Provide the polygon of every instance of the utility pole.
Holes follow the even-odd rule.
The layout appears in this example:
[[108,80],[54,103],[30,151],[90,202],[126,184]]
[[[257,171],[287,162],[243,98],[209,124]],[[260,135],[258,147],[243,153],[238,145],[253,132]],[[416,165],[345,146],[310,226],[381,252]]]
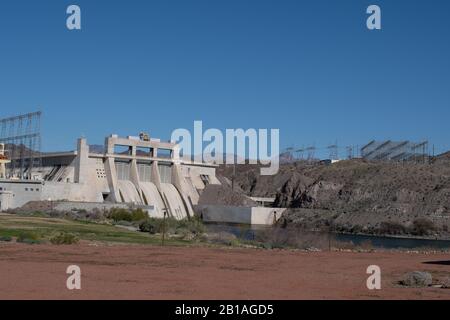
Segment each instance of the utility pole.
[[165,244],[165,240],[166,226],[165,227],[166,223],[166,211],[164,210],[163,222],[162,231],[162,246],[166,245]]
[[52,198],[48,198],[48,200],[50,203],[50,212],[52,215],[53,211],[53,199]]
[[233,164],[233,168],[232,183],[232,189],[234,192],[234,187],[236,172],[236,164],[234,160]]

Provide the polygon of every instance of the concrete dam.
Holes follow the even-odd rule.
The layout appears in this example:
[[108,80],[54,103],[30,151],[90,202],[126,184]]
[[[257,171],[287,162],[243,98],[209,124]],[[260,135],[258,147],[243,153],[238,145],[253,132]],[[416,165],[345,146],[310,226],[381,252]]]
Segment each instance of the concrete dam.
[[[79,138],[76,151],[42,154],[40,166],[25,166],[25,172],[5,169],[0,181],[0,210],[19,207],[30,201],[67,201],[93,203],[124,203],[146,209],[152,217],[163,217],[165,213],[176,220],[194,216],[193,206],[197,204],[202,190],[209,184],[220,184],[215,174],[216,166],[212,164],[200,163],[180,158],[177,144],[169,142],[162,142],[158,139],[153,139],[142,133],[139,137],[120,137],[113,135],[106,137],[104,146],[101,151],[90,148],[85,138]],[[27,172],[28,167],[33,167],[32,172]],[[25,175],[32,179],[24,179]],[[12,163],[19,160],[11,159]]]

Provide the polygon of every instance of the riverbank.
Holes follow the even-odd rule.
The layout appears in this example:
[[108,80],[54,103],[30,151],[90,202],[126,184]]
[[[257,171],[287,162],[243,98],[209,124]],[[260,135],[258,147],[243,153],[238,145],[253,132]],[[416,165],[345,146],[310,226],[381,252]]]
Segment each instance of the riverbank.
[[361,233],[339,232],[335,232],[335,234],[342,235],[358,236],[371,237],[383,238],[392,239],[418,240],[441,241],[450,241],[450,234],[442,234],[435,236],[428,236],[406,235],[401,235],[379,234]]
[[[296,249],[313,251],[352,250],[356,251],[367,250],[397,250],[446,251],[450,251],[450,241],[369,236],[348,234],[335,234],[316,232],[310,232],[302,230],[252,226],[246,225],[205,224],[191,231],[187,229],[175,229],[167,223],[164,244],[182,246],[205,246],[274,249]],[[109,243],[161,245],[163,239],[162,234],[158,231],[150,233],[136,231],[138,227],[127,225],[113,224],[109,221],[97,222],[91,221],[5,214],[0,214],[0,242],[19,242],[33,244],[59,243],[71,244],[80,240]]]
[[319,230],[307,230],[303,229],[260,226],[221,224],[205,224],[206,231],[217,233],[223,232],[231,234],[243,243],[259,245],[264,247],[312,249],[318,249],[324,251],[329,251],[333,249],[340,249],[367,250],[371,249],[382,250],[404,250],[419,249],[422,251],[450,251],[450,240],[442,240],[428,239],[425,237],[407,237],[381,236],[361,234],[324,232]]

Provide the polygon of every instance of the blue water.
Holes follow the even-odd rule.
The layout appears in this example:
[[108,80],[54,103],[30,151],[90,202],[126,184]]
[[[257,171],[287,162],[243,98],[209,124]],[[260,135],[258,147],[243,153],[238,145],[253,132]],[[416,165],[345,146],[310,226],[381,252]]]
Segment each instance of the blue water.
[[437,240],[417,239],[399,238],[389,237],[371,236],[361,235],[339,234],[334,234],[335,241],[347,242],[351,242],[356,245],[361,245],[359,244],[370,242],[372,246],[376,248],[393,249],[410,249],[421,248],[444,249],[450,249],[450,240]]

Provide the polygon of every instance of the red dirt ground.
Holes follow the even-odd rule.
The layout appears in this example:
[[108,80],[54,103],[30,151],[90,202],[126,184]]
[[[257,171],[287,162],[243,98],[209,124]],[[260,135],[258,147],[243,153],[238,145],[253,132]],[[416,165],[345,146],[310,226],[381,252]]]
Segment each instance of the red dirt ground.
[[[438,288],[409,288],[399,287],[395,283],[406,272],[418,270],[431,272],[436,280],[441,280],[450,275],[450,265],[423,264],[428,261],[450,260],[450,256],[444,253],[428,254],[389,252],[364,253],[344,252],[311,252],[193,247],[165,247],[130,245],[96,245],[84,243],[70,246],[9,244],[0,244],[0,299],[450,299],[450,290]],[[382,290],[369,291],[366,287],[366,268],[373,264],[380,265],[382,272]],[[82,290],[69,291],[66,287],[66,267],[73,264],[80,266],[82,274]]]

